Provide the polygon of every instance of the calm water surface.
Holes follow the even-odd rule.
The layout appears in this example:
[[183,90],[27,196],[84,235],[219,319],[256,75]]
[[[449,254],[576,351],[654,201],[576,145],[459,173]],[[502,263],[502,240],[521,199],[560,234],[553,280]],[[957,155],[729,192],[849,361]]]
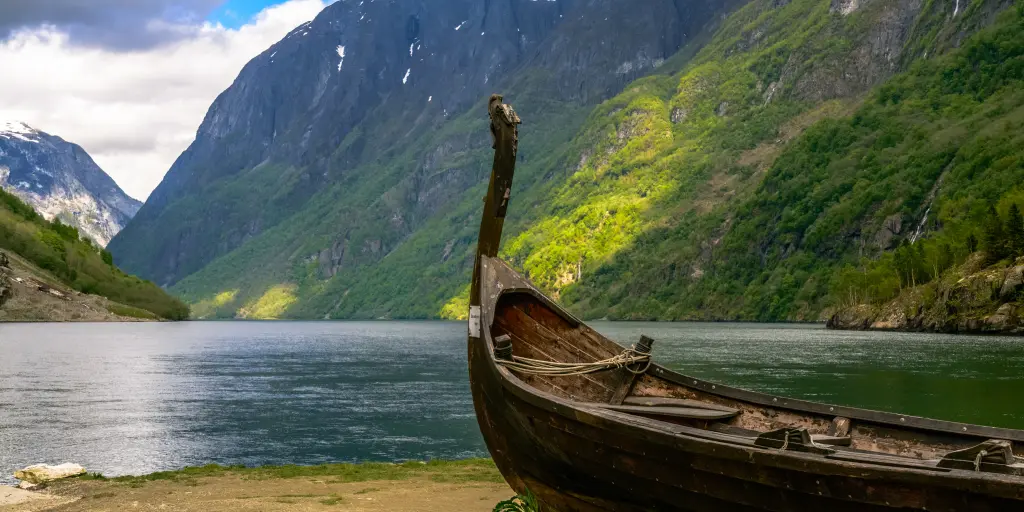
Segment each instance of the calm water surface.
[[[108,475],[136,474],[208,463],[246,465],[469,457],[487,454],[473,415],[466,374],[464,324],[439,322],[195,323],[169,324],[0,324],[0,481],[9,481],[12,470],[32,463],[73,461]],[[655,354],[658,362],[689,374],[760,391],[820,401],[1007,427],[1024,428],[1024,340],[1015,338],[879,333],[830,332],[818,327],[785,325],[598,323],[594,327],[620,342],[631,343],[643,333],[656,339]]]

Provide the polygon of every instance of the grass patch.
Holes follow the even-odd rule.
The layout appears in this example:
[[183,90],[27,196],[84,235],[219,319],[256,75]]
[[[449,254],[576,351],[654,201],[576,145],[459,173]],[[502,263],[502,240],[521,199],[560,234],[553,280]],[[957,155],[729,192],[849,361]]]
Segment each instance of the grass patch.
[[[140,476],[128,476],[109,478],[97,473],[83,475],[77,478],[85,480],[108,480],[135,486],[154,481],[173,481],[195,486],[198,478],[234,475],[247,479],[281,479],[311,477],[319,478],[332,477],[339,483],[345,483],[382,480],[402,480],[419,477],[427,477],[434,481],[450,483],[475,482],[499,482],[503,481],[493,461],[489,459],[466,459],[454,461],[435,460],[426,462],[414,461],[399,463],[328,464],[307,466],[293,465],[256,467],[211,465],[185,468],[177,471],[157,472]],[[380,489],[369,488],[362,492],[372,492]]]
[[140,319],[153,320],[159,320],[159,317],[151,312],[143,309],[119,304],[108,304],[106,308],[111,313],[120,316]]

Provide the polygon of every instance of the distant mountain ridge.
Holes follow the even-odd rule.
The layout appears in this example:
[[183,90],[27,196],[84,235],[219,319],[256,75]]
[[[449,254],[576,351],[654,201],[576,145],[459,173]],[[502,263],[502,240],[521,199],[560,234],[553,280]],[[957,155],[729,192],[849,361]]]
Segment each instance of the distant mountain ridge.
[[82,147],[19,122],[1,121],[0,126],[0,187],[24,200],[48,220],[59,219],[64,223],[75,227],[99,245],[104,246],[121,230],[143,204],[127,195],[92,159]]

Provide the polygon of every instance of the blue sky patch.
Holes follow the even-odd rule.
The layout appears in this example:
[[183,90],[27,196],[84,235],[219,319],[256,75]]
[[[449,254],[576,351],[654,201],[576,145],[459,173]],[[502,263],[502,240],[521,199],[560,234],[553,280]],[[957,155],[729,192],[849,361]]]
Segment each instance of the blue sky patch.
[[207,19],[212,22],[218,22],[229,28],[237,28],[249,22],[254,16],[267,7],[276,4],[283,3],[284,0],[228,0],[213,11]]

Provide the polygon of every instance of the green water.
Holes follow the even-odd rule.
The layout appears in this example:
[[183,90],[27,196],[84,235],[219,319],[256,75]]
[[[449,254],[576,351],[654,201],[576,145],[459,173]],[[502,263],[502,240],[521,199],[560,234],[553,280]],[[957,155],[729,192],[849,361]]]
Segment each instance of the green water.
[[622,343],[632,343],[643,333],[656,339],[656,361],[683,373],[752,390],[810,400],[985,425],[1024,429],[1024,338],[901,333],[828,331],[819,326],[702,323],[678,324],[596,322],[593,327]]

